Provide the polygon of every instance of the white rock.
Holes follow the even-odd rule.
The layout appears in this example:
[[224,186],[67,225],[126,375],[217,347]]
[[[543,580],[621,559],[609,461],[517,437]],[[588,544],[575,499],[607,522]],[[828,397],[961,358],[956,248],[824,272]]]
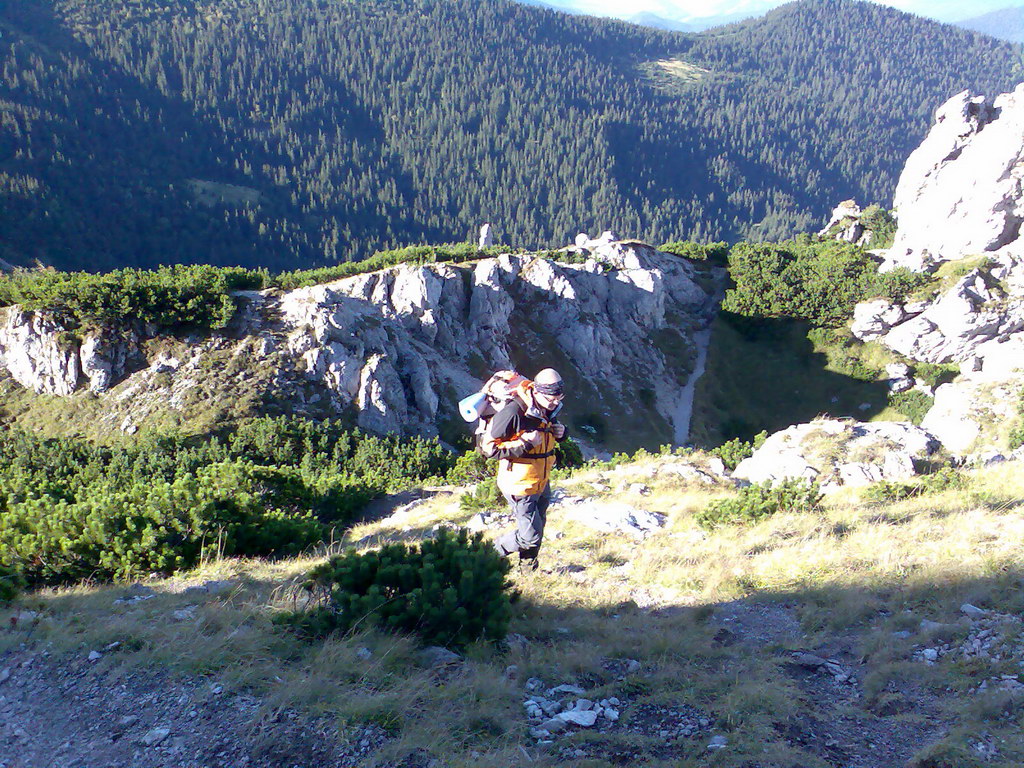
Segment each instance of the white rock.
[[40,313],[23,312],[18,306],[0,309],[0,366],[6,369],[19,384],[38,393],[67,396],[77,389],[81,372],[78,347],[72,342],[65,340],[66,329],[52,318]]
[[419,656],[420,662],[425,666],[436,668],[448,665],[462,663],[462,658],[460,655],[440,646],[431,646],[420,651]]
[[568,694],[578,696],[584,696],[586,692],[581,688],[577,686],[567,684],[563,684],[551,689],[547,694],[551,696],[556,696],[560,694]]
[[170,728],[154,728],[149,731],[143,736],[141,740],[144,745],[152,747],[157,745],[166,739],[170,734]]
[[555,719],[559,719],[566,723],[572,724],[586,728],[592,727],[596,724],[597,718],[597,714],[594,710],[582,711],[573,710],[558,714]]
[[567,517],[590,527],[600,530],[625,533],[638,538],[642,538],[664,527],[666,522],[665,515],[614,501],[592,500],[585,500],[581,503],[571,504],[565,511]]
[[903,422],[866,423],[825,419],[794,426],[770,436],[754,454],[740,463],[732,476],[752,482],[776,482],[786,479],[800,479],[817,480],[823,483],[823,490],[832,490],[847,485],[861,485],[883,479],[906,479],[914,474],[914,460],[926,458],[939,448],[939,441],[925,430]]
[[895,241],[887,256],[889,264],[921,267],[930,258],[949,259],[998,249],[1017,238],[1024,209],[1021,181],[1024,162],[1024,86],[1018,86],[1014,92],[1002,95],[991,101],[983,97],[973,97],[966,91],[951,98],[936,111],[934,125],[923,143],[911,154],[900,177],[894,198],[899,224]]
[[717,735],[712,738],[707,746],[707,750],[719,750],[724,748],[728,745],[728,741],[726,737],[721,735]]
[[883,335],[905,318],[906,314],[902,307],[886,299],[877,299],[857,304],[854,310],[854,317],[851,327],[851,331],[856,337],[865,340],[871,340]]
[[936,436],[948,451],[960,455],[994,445],[999,436],[999,425],[1016,419],[1016,399],[1013,394],[1021,388],[1021,382],[1012,379],[991,381],[981,378],[962,378],[935,389],[935,402],[922,421],[921,426]]
[[961,612],[966,616],[972,619],[978,619],[983,618],[988,615],[988,611],[979,608],[969,603],[965,603],[960,607]]

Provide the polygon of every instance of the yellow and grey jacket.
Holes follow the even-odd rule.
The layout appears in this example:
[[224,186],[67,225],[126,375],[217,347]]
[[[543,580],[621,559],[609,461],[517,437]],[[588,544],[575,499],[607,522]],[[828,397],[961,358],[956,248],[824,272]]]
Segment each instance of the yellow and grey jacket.
[[[527,386],[521,396],[514,399],[493,417],[488,431],[494,447],[490,452],[491,457],[500,459],[497,481],[498,488],[505,494],[511,496],[523,496],[541,493],[548,484],[551,471],[555,464],[555,448],[557,441],[550,431],[551,425],[556,422],[547,412],[533,404],[532,394]],[[540,446],[531,446],[528,450],[520,440],[521,434],[534,430],[541,432],[543,439]]]

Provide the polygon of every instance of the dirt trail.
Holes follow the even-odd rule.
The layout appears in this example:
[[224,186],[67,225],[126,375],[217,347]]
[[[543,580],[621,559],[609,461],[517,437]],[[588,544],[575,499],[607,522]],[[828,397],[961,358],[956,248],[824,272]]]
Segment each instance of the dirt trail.
[[351,766],[354,760],[380,744],[380,735],[365,732],[347,744],[329,725],[303,718],[293,712],[267,713],[259,700],[251,696],[227,693],[216,681],[203,678],[174,678],[162,671],[121,666],[108,656],[96,661],[63,659],[58,664],[36,649],[25,648],[0,655],[0,768],[85,768],[92,765],[107,768],[269,768],[285,765]]

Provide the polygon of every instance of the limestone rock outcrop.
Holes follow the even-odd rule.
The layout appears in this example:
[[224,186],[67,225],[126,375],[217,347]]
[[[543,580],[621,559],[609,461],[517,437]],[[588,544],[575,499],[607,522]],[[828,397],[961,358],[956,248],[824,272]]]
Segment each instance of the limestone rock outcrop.
[[834,239],[843,242],[865,246],[870,245],[873,233],[866,229],[861,219],[863,212],[859,205],[853,200],[847,200],[840,203],[833,211],[829,221],[823,229],[818,232],[818,237]]
[[0,327],[0,367],[33,391],[66,396],[88,387],[119,408],[116,425],[133,432],[149,413],[127,405],[161,388],[153,407],[182,408],[212,392],[203,379],[214,373],[256,386],[292,403],[292,411],[316,404],[322,413],[353,411],[359,425],[371,431],[437,435],[440,424],[454,416],[456,400],[475,390],[489,371],[516,366],[529,375],[550,364],[562,370],[579,411],[610,419],[628,419],[632,408],[653,409],[665,425],[663,438],[668,442],[681,384],[693,366],[693,356],[685,353],[695,333],[709,326],[717,307],[714,291],[693,263],[637,242],[606,239],[567,252],[564,262],[526,254],[506,254],[468,264],[403,265],[296,290],[238,293],[241,308],[228,332],[201,338],[156,339],[139,327],[108,329],[77,339],[52,318],[9,307]]
[[753,455],[741,462],[733,473],[733,477],[751,482],[776,482],[787,479],[805,479],[821,483],[824,491],[829,492],[844,487],[854,487],[884,480],[905,480],[915,475],[915,462],[926,459],[939,449],[940,442],[926,430],[904,422],[888,422],[866,423],[842,420],[823,419],[796,425],[771,435]]
[[320,381],[342,404],[355,403],[362,426],[375,431],[429,433],[438,417],[442,395],[471,392],[480,382],[470,371],[470,360],[482,362],[486,370],[520,365],[529,374],[553,354],[571,363],[570,378],[608,403],[629,401],[632,388],[649,385],[662,413],[671,414],[672,369],[682,361],[666,359],[649,337],[665,326],[667,309],[689,321],[685,332],[708,325],[715,303],[696,279],[693,265],[638,243],[613,241],[595,246],[583,264],[553,261],[527,254],[507,254],[465,267],[442,264],[398,267],[290,292],[274,300],[291,352],[302,359],[309,377]]
[[52,318],[42,314],[22,311],[19,307],[11,307],[4,310],[3,323],[0,327],[0,363],[19,384],[40,394],[69,395],[75,391],[82,374],[78,348],[74,341],[66,338],[66,329]]
[[[863,341],[877,340],[908,358],[929,363],[958,363],[975,359],[983,360],[993,351],[1002,351],[999,346],[1024,328],[1024,295],[1011,294],[990,268],[970,270],[930,302],[916,302],[900,305],[881,299],[857,305],[851,331]],[[971,364],[980,370],[983,362]]]
[[1018,240],[1024,216],[1024,89],[1024,83],[1011,92],[992,99],[963,92],[951,98],[935,112],[935,124],[923,143],[911,154],[902,173],[893,199],[900,227],[883,269],[903,266],[918,270],[939,262],[998,250]]

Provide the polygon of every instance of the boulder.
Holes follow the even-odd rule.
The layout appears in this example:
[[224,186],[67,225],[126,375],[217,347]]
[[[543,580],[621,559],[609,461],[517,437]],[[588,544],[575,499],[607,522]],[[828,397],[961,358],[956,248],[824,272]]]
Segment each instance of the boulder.
[[1010,93],[991,99],[964,91],[951,98],[935,112],[935,123],[923,143],[911,154],[900,177],[894,199],[899,225],[893,246],[887,253],[886,269],[901,266],[922,270],[932,263],[996,250],[1018,239],[1024,215],[1024,140],[1024,83]]
[[1019,393],[1022,386],[1021,378],[964,377],[935,389],[935,402],[922,421],[921,427],[936,436],[947,450],[958,455],[979,451],[984,448],[1003,447],[1005,425],[1016,422]]
[[829,221],[826,225],[818,234],[819,239],[829,237],[838,241],[857,244],[864,244],[870,241],[871,233],[867,232],[860,220],[863,212],[854,200],[847,200],[839,204],[833,211]]
[[884,345],[910,358],[924,362],[937,363],[961,362],[977,356],[977,348],[986,342],[1012,334],[1024,329],[1024,300],[1017,298],[1006,299],[991,289],[984,275],[978,270],[972,270],[918,315],[892,328],[880,339]]
[[852,333],[858,338],[865,341],[875,339],[887,333],[891,328],[904,320],[907,315],[903,307],[886,299],[875,299],[870,301],[857,304],[854,310],[854,316],[851,328]]
[[565,497],[556,504],[564,508],[566,517],[598,530],[624,533],[637,538],[643,538],[664,527],[666,520],[665,515],[617,502],[593,500]]
[[898,422],[865,423],[845,420],[821,419],[810,423],[797,425],[771,435],[753,455],[741,462],[733,473],[733,477],[753,482],[777,482],[787,479],[804,479],[820,482],[824,491],[831,491],[846,486],[858,486],[882,480],[903,480],[915,475],[915,461],[926,458],[938,449],[939,441],[927,431],[908,423]]

